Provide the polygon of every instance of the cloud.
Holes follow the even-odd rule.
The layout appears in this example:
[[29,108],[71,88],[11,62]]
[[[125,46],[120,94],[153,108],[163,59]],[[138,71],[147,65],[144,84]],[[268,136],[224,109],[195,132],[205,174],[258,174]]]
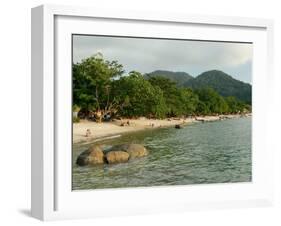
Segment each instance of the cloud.
[[214,69],[225,70],[233,72],[237,69],[238,76],[240,80],[251,81],[251,70],[245,69],[245,65],[251,68],[252,56],[252,44],[198,41],[152,39],[134,38],[129,38],[94,36],[83,36],[75,35],[73,38],[73,61],[78,63],[82,59],[90,56],[98,52],[102,53],[107,60],[116,60],[123,65],[126,71],[136,70],[145,73],[160,69],[164,70],[179,71],[184,71],[192,74],[195,76],[204,71]]

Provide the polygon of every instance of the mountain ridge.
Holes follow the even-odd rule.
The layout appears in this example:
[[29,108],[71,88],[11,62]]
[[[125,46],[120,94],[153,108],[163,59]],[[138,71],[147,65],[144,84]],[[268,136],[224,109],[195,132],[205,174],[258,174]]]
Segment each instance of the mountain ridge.
[[206,71],[195,77],[194,77],[189,74],[185,72],[176,72],[161,70],[157,70],[150,73],[146,74],[147,77],[154,76],[162,76],[170,79],[175,82],[178,86],[183,87],[187,87],[193,89],[200,89],[209,87],[214,89],[216,91],[221,95],[225,97],[229,96],[233,96],[242,101],[251,104],[252,88],[251,84],[238,80],[234,78],[230,75],[222,71],[218,70],[212,70]]
[[147,77],[160,76],[171,79],[172,81],[177,82],[175,83],[179,86],[183,86],[182,85],[189,80],[195,78],[189,74],[185,72],[177,72],[165,70],[156,70],[146,74],[145,76]]

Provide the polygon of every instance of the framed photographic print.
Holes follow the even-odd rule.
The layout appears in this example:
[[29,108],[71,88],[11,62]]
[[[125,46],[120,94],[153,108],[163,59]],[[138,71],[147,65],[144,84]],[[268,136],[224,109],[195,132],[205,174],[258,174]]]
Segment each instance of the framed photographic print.
[[272,201],[272,151],[269,147],[267,121],[273,82],[272,67],[272,21],[260,19],[139,12],[128,12],[60,6],[45,5],[32,9],[32,216],[45,220],[181,211],[199,209],[259,206],[270,205]]

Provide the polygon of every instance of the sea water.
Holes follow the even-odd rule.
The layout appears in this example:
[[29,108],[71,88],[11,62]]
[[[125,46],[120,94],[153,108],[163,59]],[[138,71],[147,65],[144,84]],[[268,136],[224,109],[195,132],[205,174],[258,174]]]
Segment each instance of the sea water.
[[75,164],[76,158],[80,153],[88,148],[92,144],[73,144],[73,159],[72,180],[73,190],[90,189],[116,188],[135,187],[178,185],[219,183],[250,182],[252,178],[251,141],[251,117],[246,118],[237,118],[220,121],[188,124],[181,129],[169,128],[153,129],[140,132],[129,133],[114,139],[94,142],[109,147],[112,145],[128,143],[136,143],[143,144],[149,151],[149,155],[145,157],[132,160],[127,163],[109,165],[80,167]]

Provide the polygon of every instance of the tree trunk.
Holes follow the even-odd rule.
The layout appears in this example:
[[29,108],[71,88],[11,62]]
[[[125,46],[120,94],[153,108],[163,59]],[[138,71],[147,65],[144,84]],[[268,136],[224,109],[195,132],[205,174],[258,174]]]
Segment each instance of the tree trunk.
[[103,115],[101,111],[97,111],[95,114],[97,118],[97,122],[100,123],[102,122],[102,119]]

